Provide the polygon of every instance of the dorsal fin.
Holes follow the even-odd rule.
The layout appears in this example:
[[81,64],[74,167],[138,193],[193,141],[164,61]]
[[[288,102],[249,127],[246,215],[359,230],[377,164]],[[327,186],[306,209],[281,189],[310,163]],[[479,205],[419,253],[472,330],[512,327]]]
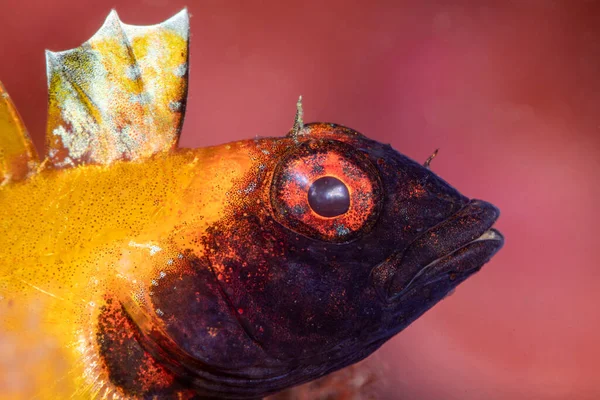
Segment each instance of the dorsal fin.
[[80,47],[67,51],[46,53],[49,94],[49,109],[47,132],[47,165],[60,168],[85,164],[108,164],[116,160],[137,160],[146,158],[156,153],[173,149],[177,144],[184,116],[187,93],[188,61],[189,15],[185,9],[161,24],[150,26],[135,26],[122,24],[115,11],[111,12],[98,32]]
[[18,181],[23,179],[36,170],[38,165],[38,158],[36,150],[18,113],[12,101],[0,82],[0,186],[13,181]]

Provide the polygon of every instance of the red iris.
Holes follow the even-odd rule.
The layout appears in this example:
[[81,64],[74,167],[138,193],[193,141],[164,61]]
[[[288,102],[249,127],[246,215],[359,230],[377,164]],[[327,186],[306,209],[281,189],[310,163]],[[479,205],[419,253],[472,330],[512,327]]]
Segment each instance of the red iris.
[[299,145],[282,159],[275,171],[271,191],[271,200],[277,220],[285,226],[307,236],[329,241],[344,242],[351,240],[358,234],[371,227],[377,215],[381,198],[381,187],[377,172],[368,159],[345,143],[332,140],[310,140]]

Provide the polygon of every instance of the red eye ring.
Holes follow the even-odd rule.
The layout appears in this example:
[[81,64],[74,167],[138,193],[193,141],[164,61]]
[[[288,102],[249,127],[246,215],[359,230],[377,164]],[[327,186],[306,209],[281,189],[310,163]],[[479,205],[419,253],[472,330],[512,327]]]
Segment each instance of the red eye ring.
[[[275,218],[279,223],[296,232],[316,239],[333,242],[348,242],[371,229],[377,218],[382,200],[382,192],[379,174],[368,158],[349,145],[340,141],[320,139],[306,141],[298,145],[284,156],[275,169],[271,186],[271,201]],[[326,177],[338,186],[338,190],[346,189],[348,196],[347,209],[344,209],[344,201],[336,205],[340,208],[331,213],[321,212],[310,204],[309,193],[314,184]]]

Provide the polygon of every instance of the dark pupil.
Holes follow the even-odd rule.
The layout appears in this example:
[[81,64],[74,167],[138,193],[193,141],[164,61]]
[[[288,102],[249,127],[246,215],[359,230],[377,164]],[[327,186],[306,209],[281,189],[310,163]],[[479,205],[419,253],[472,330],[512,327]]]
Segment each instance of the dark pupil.
[[308,202],[313,211],[324,217],[333,217],[341,215],[347,212],[350,206],[350,194],[345,184],[337,178],[331,177],[322,177],[313,182],[308,192]]

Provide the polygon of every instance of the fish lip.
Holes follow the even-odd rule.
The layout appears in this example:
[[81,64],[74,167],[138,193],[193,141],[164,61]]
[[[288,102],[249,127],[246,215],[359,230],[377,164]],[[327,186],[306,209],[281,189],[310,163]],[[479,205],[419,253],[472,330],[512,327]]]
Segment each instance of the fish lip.
[[406,297],[413,289],[438,282],[446,277],[454,282],[452,288],[477,271],[503,246],[504,236],[493,226],[500,214],[498,208],[488,202],[474,199],[448,218],[432,227],[416,238],[402,251],[394,254],[373,269],[371,277],[380,297],[387,303],[394,303]]
[[[449,253],[436,259],[421,269],[404,288],[390,297],[393,301],[406,295],[419,279],[423,280],[423,285],[430,285],[445,278],[446,274],[451,281],[457,281],[455,286],[477,271],[502,247],[504,239],[502,234],[494,228],[490,228],[479,237],[471,241]],[[459,255],[456,254],[462,251],[472,257],[479,255],[483,252],[486,256],[484,261],[463,269],[453,271],[447,264]],[[479,242],[491,242],[493,246],[472,249],[469,247]],[[431,272],[434,267],[438,267],[443,261],[446,261],[446,266]]]

